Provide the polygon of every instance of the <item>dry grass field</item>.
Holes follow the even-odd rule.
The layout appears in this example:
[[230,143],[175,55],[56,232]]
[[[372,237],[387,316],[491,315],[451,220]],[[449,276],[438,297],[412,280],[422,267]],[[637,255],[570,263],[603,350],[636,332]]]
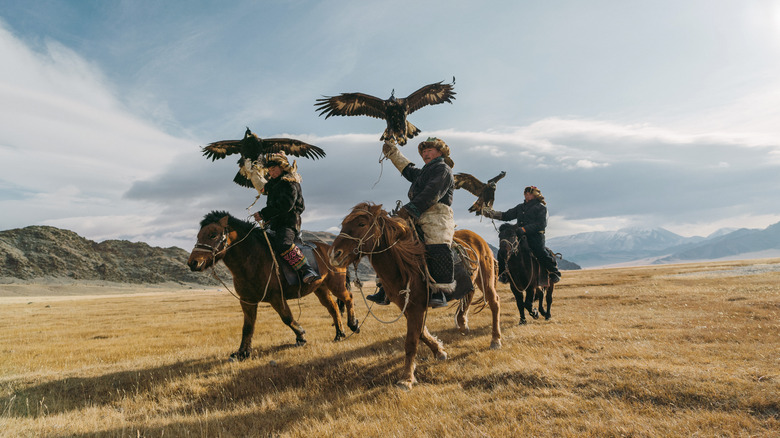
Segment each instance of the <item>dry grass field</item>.
[[[780,436],[780,259],[566,272],[555,293],[551,321],[533,320],[521,327],[511,292],[501,285],[503,349],[490,351],[489,310],[471,316],[471,333],[463,337],[454,327],[453,309],[438,309],[429,313],[428,326],[445,344],[450,359],[436,362],[425,347],[419,350],[416,387],[408,392],[394,387],[403,362],[404,321],[384,325],[369,315],[356,289],[357,314],[363,323],[362,332],[336,344],[329,316],[312,295],[290,305],[307,332],[308,345],[293,348],[294,335],[268,306],[260,309],[252,359],[238,363],[227,362],[227,356],[239,346],[242,316],[236,299],[223,290],[117,288],[86,286],[66,291],[49,288],[48,292],[73,295],[55,300],[28,284],[29,299],[20,285],[0,299],[0,436],[242,437],[246,436],[457,437],[562,436]],[[378,317],[389,320],[399,315],[397,307],[374,308]]]

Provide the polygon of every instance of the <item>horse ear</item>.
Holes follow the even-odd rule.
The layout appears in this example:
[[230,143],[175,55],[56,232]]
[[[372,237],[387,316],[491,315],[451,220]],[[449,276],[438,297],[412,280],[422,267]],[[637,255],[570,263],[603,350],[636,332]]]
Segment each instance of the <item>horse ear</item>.
[[229,216],[227,215],[226,215],[219,220],[219,224],[222,228],[226,228],[228,225]]

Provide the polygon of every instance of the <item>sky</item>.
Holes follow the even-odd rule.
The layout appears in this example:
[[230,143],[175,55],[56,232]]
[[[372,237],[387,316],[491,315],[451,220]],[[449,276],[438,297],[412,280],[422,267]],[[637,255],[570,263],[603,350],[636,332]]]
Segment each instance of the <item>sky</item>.
[[[392,209],[398,199],[406,203],[409,184],[389,162],[379,162],[384,121],[367,117],[319,117],[314,107],[316,98],[357,91],[380,97],[404,96],[429,83],[455,80],[456,101],[422,108],[408,117],[422,132],[401,151],[420,167],[416,144],[430,136],[441,137],[451,148],[455,172],[467,172],[484,181],[506,170],[497,188],[495,210],[506,210],[522,202],[522,188],[532,184],[542,189],[549,211],[547,238],[628,227],[660,227],[685,236],[705,236],[722,228],[763,228],[780,220],[780,1],[723,0],[655,1],[340,1],[218,1],[0,0],[0,231],[42,224],[71,230],[91,240],[123,239],[188,249],[194,245],[200,219],[214,209],[247,219],[265,200],[248,209],[257,192],[232,183],[237,168],[235,156],[212,162],[201,155],[200,148],[213,141],[242,138],[247,126],[261,137],[290,137],[323,147],[328,155],[322,160],[297,159],[306,204],[304,230],[338,232],[341,221],[358,202],[371,201]],[[495,244],[498,224],[466,212],[475,196],[458,189],[453,206],[457,228],[472,229]]]

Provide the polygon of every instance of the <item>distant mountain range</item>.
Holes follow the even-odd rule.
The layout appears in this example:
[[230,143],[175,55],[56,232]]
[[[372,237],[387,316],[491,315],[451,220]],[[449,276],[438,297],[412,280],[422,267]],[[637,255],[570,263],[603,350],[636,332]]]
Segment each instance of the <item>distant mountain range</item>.
[[[185,265],[190,252],[176,247],[164,248],[154,247],[142,242],[131,242],[124,240],[108,240],[98,243],[80,236],[74,232],[49,226],[31,226],[23,228],[0,231],[0,284],[20,280],[31,281],[45,281],[53,279],[109,281],[123,283],[150,284],[169,282],[220,285],[219,281],[208,273],[193,272]],[[367,259],[363,258],[358,266],[358,277],[363,280],[374,280],[375,274]],[[302,231],[304,240],[319,240],[330,244],[336,236],[330,233]],[[224,280],[231,279],[230,273],[223,264],[217,264],[217,274]],[[563,260],[559,260],[560,269],[580,269],[579,265]],[[491,246],[495,254],[497,248]]]
[[639,265],[677,263],[723,259],[780,257],[780,222],[763,229],[721,229],[706,237],[683,237],[662,228],[626,228],[614,231],[584,233],[547,239],[547,245],[555,251],[562,253],[565,258],[578,264],[583,267],[593,267],[619,265]]

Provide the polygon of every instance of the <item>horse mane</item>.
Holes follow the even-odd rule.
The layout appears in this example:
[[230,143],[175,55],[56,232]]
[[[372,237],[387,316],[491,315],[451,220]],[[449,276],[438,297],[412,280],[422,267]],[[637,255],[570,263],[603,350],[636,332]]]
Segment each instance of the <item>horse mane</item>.
[[223,217],[228,216],[228,226],[233,229],[243,234],[248,234],[253,228],[255,225],[247,221],[235,218],[229,213],[225,211],[217,211],[215,210],[205,215],[203,219],[200,223],[200,227],[202,228],[210,224],[219,222]]
[[348,216],[344,220],[344,224],[364,214],[371,214],[377,219],[381,234],[380,238],[384,240],[393,259],[405,278],[419,270],[424,259],[425,247],[421,240],[417,237],[415,228],[409,226],[408,222],[400,218],[393,218],[382,208],[382,204],[374,204],[370,202],[363,202],[354,207]]

